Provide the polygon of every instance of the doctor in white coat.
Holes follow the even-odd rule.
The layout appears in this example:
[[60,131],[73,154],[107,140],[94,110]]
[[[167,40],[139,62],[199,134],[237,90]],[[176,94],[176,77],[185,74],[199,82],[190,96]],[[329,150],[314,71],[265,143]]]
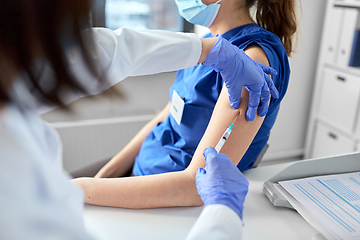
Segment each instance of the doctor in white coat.
[[[25,0],[9,1],[0,1],[0,84],[0,239],[92,239],[85,230],[83,219],[83,194],[80,188],[69,181],[70,177],[62,171],[62,150],[60,140],[54,129],[41,119],[40,114],[58,106],[65,105],[83,96],[100,93],[128,76],[150,74],[190,67],[205,61],[210,50],[219,57],[219,62],[223,67],[230,60],[239,62],[239,68],[230,72],[243,71],[254,71],[251,81],[259,83],[254,91],[261,91],[269,85],[271,91],[276,91],[264,72],[273,73],[270,68],[264,68],[253,61],[237,48],[232,48],[231,44],[212,49],[217,39],[199,39],[196,35],[155,31],[138,32],[126,29],[111,31],[107,29],[85,29],[90,5],[88,0],[67,0],[55,1],[45,0],[31,1]],[[242,221],[242,206],[247,190],[247,181],[225,155],[215,153],[211,148],[205,152],[207,169],[200,169],[196,180],[199,193],[206,206],[201,216],[190,234],[188,239],[196,239],[211,236],[206,239],[233,239],[241,237]],[[226,76],[228,83],[232,81],[247,86],[242,79]],[[215,183],[213,179],[221,179],[223,189]],[[250,70],[243,66],[253,64]]]

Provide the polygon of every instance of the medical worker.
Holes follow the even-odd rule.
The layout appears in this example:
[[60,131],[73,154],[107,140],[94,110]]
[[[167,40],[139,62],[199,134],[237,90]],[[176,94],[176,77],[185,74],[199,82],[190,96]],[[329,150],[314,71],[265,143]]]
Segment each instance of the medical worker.
[[[227,41],[223,49],[211,49],[218,38],[200,40],[195,34],[181,34],[159,31],[149,31],[139,32],[123,29],[112,31],[105,29],[87,29],[90,4],[88,0],[63,0],[59,1],[43,0],[32,1],[26,0],[2,0],[0,4],[0,183],[0,239],[89,239],[84,227],[83,216],[83,194],[80,188],[69,181],[70,177],[63,172],[61,165],[62,150],[60,140],[54,129],[41,119],[40,114],[57,106],[65,105],[85,95],[96,94],[115,84],[128,76],[140,75],[175,70],[192,66],[205,61],[209,51],[218,56],[219,64],[226,67],[229,62],[237,61],[239,68],[230,70],[234,73],[243,72],[253,75],[247,81],[234,77],[219,69],[230,85],[244,85],[259,93],[265,89],[265,94],[270,94],[267,85],[275,93],[271,80],[265,73],[273,73],[271,69],[258,64],[250,59],[241,51],[235,51]],[[202,169],[198,181],[199,190],[205,204],[227,204],[205,194],[211,185],[211,179]],[[230,99],[238,103],[239,99],[230,93]],[[227,158],[212,154],[210,158]],[[228,207],[237,213],[236,208]],[[245,184],[243,194],[247,191]]]

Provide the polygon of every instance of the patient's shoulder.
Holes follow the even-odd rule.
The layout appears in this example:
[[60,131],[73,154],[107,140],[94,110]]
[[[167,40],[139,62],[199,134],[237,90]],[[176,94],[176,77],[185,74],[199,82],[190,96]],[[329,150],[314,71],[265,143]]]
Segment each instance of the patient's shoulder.
[[269,66],[270,65],[269,62],[268,58],[265,52],[260,46],[256,45],[251,45],[245,49],[245,53],[251,58],[255,61],[262,63]]

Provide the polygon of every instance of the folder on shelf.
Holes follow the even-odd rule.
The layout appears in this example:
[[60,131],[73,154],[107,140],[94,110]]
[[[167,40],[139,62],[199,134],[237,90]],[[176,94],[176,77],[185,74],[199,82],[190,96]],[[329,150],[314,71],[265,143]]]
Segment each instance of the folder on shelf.
[[341,33],[343,19],[344,17],[344,9],[339,7],[340,8],[335,8],[330,11],[329,12],[330,17],[328,17],[329,20],[325,23],[324,24],[326,29],[324,38],[326,39],[325,45],[324,58],[325,61],[333,65],[336,61],[336,55],[338,52]]
[[358,9],[352,8],[347,8],[345,9],[344,10],[344,16],[340,33],[340,38],[338,52],[336,55],[336,63],[343,66],[348,66],[350,61],[350,57],[352,49],[355,30],[357,29],[357,22],[359,13]]
[[[315,159],[305,160],[294,163],[267,181],[263,185],[263,190],[266,196],[267,196],[274,206],[286,207],[296,209],[298,213],[324,236],[328,239],[342,239],[337,235],[322,222],[319,221],[319,215],[315,215],[313,210],[312,210],[297,198],[294,197],[293,193],[289,192],[284,186],[286,186],[283,181],[301,179],[295,184],[299,184],[302,180],[306,179],[306,182],[311,181],[307,178],[316,177],[322,178],[328,175],[359,172],[360,172],[360,152],[338,156]],[[311,196],[314,199],[321,205],[327,203],[322,203],[321,198],[317,199],[315,194],[315,198]],[[359,232],[354,232],[351,234],[360,234],[360,229]],[[360,205],[358,211],[360,212]],[[284,182],[288,184],[290,182]]]
[[360,30],[358,29],[356,30],[355,30],[353,42],[350,58],[349,62],[349,66],[354,67],[360,67]]

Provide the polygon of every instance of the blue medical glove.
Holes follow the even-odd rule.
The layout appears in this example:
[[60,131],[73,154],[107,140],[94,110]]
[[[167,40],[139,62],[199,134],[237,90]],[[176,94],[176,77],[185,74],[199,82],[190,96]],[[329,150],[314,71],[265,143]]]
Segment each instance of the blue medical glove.
[[239,107],[242,88],[244,85],[249,92],[249,100],[248,109],[246,115],[246,119],[250,121],[254,120],[257,110],[260,117],[265,116],[268,109],[268,102],[270,98],[270,93],[274,98],[278,98],[279,94],[271,78],[268,74],[273,75],[277,75],[277,72],[272,68],[263,64],[256,62],[246,55],[244,51],[240,49],[236,46],[230,43],[219,34],[217,35],[219,39],[209,53],[203,66],[211,66],[215,71],[220,73],[228,90],[230,103],[233,109],[237,109]]
[[199,168],[196,175],[196,186],[199,194],[205,206],[213,204],[222,204],[228,206],[238,214],[242,220],[243,205],[248,189],[249,183],[245,177],[226,155],[219,153],[218,154],[214,148],[209,147],[204,150],[206,165],[205,169],[203,168]]

